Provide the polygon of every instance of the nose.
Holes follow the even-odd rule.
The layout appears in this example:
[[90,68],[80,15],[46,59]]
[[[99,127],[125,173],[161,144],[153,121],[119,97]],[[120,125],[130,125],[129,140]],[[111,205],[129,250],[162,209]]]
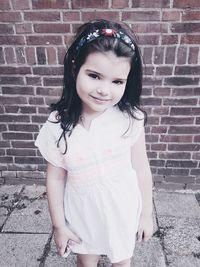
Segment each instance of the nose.
[[102,83],[104,84],[100,84],[102,85],[97,88],[97,93],[103,96],[107,96],[109,93],[109,85],[106,83]]

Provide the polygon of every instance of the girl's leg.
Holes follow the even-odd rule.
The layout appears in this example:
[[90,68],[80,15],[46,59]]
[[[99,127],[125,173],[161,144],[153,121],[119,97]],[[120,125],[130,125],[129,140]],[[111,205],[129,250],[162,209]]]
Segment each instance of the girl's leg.
[[82,254],[78,254],[77,257],[77,267],[97,267],[98,262],[100,258],[100,255],[94,255]]
[[111,264],[113,265],[111,266],[113,267],[130,267],[131,259],[127,259],[120,262]]

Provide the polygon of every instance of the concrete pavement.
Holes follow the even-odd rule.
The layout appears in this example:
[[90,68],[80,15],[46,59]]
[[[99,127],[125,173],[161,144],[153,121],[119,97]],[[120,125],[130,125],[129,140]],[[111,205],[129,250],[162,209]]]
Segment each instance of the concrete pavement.
[[[76,255],[70,254],[67,260],[62,258],[57,255],[54,242],[52,238],[52,231],[48,212],[45,187],[33,185],[32,186],[16,185],[2,185],[0,188],[0,266],[3,267],[63,267],[72,267],[76,266]],[[132,266],[137,267],[163,267],[167,266],[174,267],[200,267],[200,192],[172,192],[160,190],[161,191],[154,190],[154,235],[151,240],[145,243],[137,243],[133,259]],[[103,255],[98,267],[106,267],[110,266],[109,260]]]

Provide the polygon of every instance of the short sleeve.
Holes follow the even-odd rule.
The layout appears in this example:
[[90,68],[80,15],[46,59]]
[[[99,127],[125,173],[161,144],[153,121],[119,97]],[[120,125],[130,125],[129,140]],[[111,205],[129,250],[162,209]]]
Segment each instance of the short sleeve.
[[62,130],[59,123],[54,123],[56,122],[55,117],[55,112],[52,112],[49,117],[40,130],[35,142],[35,146],[37,147],[44,158],[47,161],[53,165],[57,167],[60,167],[65,169],[64,161],[64,157],[59,147],[57,147],[57,142],[62,132]]
[[132,122],[130,137],[130,139],[131,145],[135,144],[138,139],[139,139],[140,135],[144,129],[144,115],[142,111],[138,110],[135,112],[135,116],[137,119],[134,118]]

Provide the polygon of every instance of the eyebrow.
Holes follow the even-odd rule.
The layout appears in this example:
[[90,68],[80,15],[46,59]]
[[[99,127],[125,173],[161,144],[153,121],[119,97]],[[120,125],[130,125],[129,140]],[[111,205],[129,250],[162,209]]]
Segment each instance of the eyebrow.
[[[86,72],[91,72],[102,77],[103,75],[95,71],[90,69],[86,69]],[[114,78],[113,80],[127,81],[127,78]]]

